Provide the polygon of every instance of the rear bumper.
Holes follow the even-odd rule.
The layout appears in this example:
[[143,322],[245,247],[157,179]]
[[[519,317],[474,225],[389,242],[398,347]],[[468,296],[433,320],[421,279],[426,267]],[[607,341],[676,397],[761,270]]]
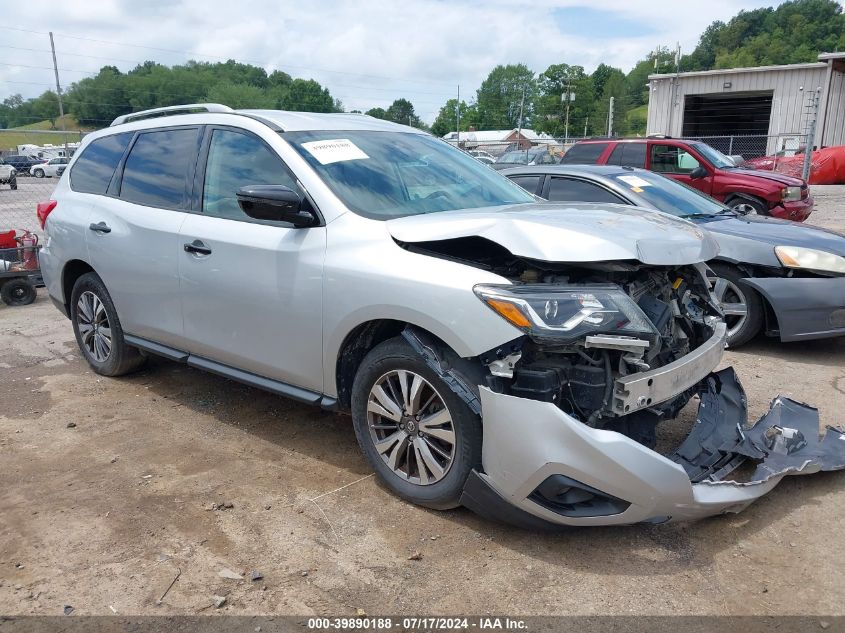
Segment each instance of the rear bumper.
[[812,212],[814,205],[813,197],[811,195],[806,198],[799,201],[789,202],[785,202],[775,206],[769,210],[770,215],[777,218],[800,222],[806,220]]
[[[719,514],[738,512],[775,487],[785,474],[845,468],[845,444],[842,433],[830,429],[821,441],[818,437],[818,418],[816,410],[787,399],[776,398],[769,413],[750,429],[745,426],[745,398],[731,368],[710,376],[701,392],[702,402],[699,418],[688,440],[671,456],[662,456],[620,433],[591,428],[549,403],[498,394],[482,386],[480,396],[484,424],[483,473],[476,473],[467,483],[462,502],[476,512],[526,527],[589,526],[689,520]],[[556,476],[604,496],[570,505],[538,502],[537,489]],[[748,482],[726,481],[725,477],[749,458],[759,462],[757,470]],[[795,431],[806,441],[803,445],[790,445]],[[771,450],[766,445],[768,434],[774,438]],[[784,446],[787,454],[777,452]]]
[[776,315],[781,338],[784,342],[841,336],[845,335],[845,277],[821,278],[777,278],[750,278],[742,280],[760,292],[768,301]]

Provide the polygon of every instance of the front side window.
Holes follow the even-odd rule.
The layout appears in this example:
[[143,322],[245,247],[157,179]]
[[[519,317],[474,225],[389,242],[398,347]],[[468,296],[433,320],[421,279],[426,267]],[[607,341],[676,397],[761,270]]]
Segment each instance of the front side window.
[[655,144],[651,146],[651,170],[659,173],[688,174],[701,165],[691,154],[676,146]]
[[280,133],[297,151],[350,210],[366,217],[382,220],[411,215],[534,202],[533,197],[506,177],[443,141],[423,134],[399,132],[353,131],[309,131]]
[[552,177],[549,184],[548,200],[553,201],[578,202],[611,203],[619,204],[624,201],[601,186],[579,179],[560,177]]
[[209,215],[233,219],[247,219],[246,214],[241,210],[236,195],[239,188],[250,185],[283,185],[300,192],[296,182],[279,157],[273,152],[259,139],[249,134],[223,129],[215,129],[212,134],[209,149],[203,191],[202,212]]
[[132,132],[102,137],[95,140],[88,145],[76,161],[70,173],[70,184],[72,189],[78,192],[98,194],[105,194],[114,173],[127,147],[133,136]]
[[197,128],[180,128],[140,133],[126,160],[121,187],[120,197],[127,201],[149,206],[176,209],[184,206],[189,166],[196,161],[197,151]]

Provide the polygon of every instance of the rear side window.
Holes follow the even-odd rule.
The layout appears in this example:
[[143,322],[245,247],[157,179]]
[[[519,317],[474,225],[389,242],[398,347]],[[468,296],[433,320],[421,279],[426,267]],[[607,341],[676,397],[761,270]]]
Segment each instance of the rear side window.
[[175,129],[146,132],[139,135],[126,160],[120,194],[122,199],[142,205],[167,208],[180,208],[184,206],[186,195],[186,185],[189,166],[197,161],[197,129],[193,129]]
[[584,202],[607,203],[623,203],[624,201],[601,186],[581,180],[562,177],[551,177],[548,196],[549,201]]
[[562,164],[596,164],[599,158],[609,144],[607,143],[577,143],[571,148],[564,155],[561,161]]
[[534,194],[537,193],[538,186],[542,176],[536,175],[520,175],[518,176],[510,176],[511,180],[530,193]]
[[70,184],[73,191],[97,194],[105,194],[115,170],[126,149],[134,133],[130,132],[103,137],[95,140],[88,145],[75,163],[70,174]]
[[632,167],[645,168],[647,148],[646,143],[619,143],[613,151],[607,162],[610,165],[628,166]]

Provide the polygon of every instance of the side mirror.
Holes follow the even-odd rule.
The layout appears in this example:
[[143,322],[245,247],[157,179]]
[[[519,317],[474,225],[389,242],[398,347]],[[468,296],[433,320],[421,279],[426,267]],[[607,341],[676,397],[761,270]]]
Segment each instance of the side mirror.
[[694,180],[704,178],[708,176],[708,171],[702,166],[698,166],[689,173],[690,178]]
[[281,185],[255,185],[240,188],[236,194],[239,205],[247,216],[259,220],[288,222],[296,228],[305,228],[315,226],[320,222],[317,216],[312,210],[303,207],[302,201],[299,195],[288,187]]

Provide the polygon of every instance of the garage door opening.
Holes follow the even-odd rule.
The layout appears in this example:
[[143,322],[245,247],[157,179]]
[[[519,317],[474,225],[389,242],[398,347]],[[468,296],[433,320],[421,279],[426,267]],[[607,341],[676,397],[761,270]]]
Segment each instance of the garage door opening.
[[[756,155],[764,155],[766,150],[766,137],[768,133],[772,108],[773,91],[720,94],[692,95],[685,96],[682,132],[684,137],[742,136],[759,135],[759,139],[748,139],[743,144],[743,149]],[[730,144],[729,139],[709,139],[706,141],[720,151],[728,152]],[[756,142],[760,147],[753,146]]]

